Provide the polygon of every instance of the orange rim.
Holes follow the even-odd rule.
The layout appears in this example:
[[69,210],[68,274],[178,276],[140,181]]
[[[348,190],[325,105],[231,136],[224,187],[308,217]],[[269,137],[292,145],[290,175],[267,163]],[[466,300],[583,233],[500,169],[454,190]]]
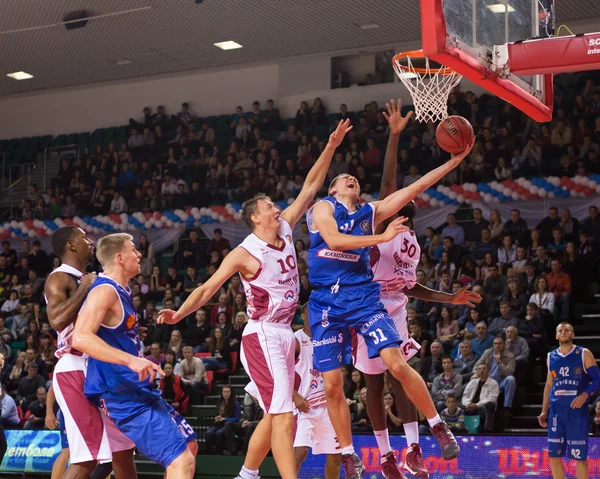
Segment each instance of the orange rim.
[[404,58],[426,58],[422,50],[414,50],[412,51],[405,52],[397,54],[393,58],[393,63],[400,69],[408,73],[417,73],[425,75],[435,73],[445,76],[451,75],[455,71],[448,67],[436,68],[416,68],[412,66],[410,67],[400,64],[399,61]]

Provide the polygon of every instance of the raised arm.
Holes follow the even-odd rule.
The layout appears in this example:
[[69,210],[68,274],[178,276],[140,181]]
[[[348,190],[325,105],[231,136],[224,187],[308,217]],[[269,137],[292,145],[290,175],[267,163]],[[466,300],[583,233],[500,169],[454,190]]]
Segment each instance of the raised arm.
[[328,143],[316,162],[308,173],[303,186],[298,196],[292,204],[282,212],[281,216],[289,223],[292,229],[295,225],[305,213],[310,204],[323,184],[336,148],[341,144],[346,133],[352,129],[349,118],[343,122],[339,123],[336,129],[330,136]]
[[85,303],[79,315],[82,319],[76,322],[73,337],[73,347],[100,361],[127,366],[134,371],[139,373],[141,382],[149,375],[152,382],[157,371],[163,373],[159,366],[149,361],[130,354],[109,345],[96,334],[109,311],[114,311],[118,314],[122,314],[122,308],[116,292],[112,287],[105,286],[95,288],[88,296]]
[[182,305],[176,312],[172,310],[164,309],[158,312],[157,324],[175,324],[207,303],[210,299],[233,274],[239,271],[245,272],[247,267],[254,262],[258,262],[245,249],[238,246],[232,252],[227,255],[218,269],[212,277],[202,285],[193,291]]
[[423,176],[423,177],[409,186],[395,192],[382,201],[378,201],[371,203],[376,209],[375,216],[375,223],[376,225],[398,212],[403,206],[425,190],[439,181],[447,174],[459,165],[464,158],[468,155],[474,144],[474,140],[463,152],[453,156],[448,162]]
[[333,210],[331,206],[328,202],[322,201],[313,206],[312,221],[312,230],[318,230],[329,247],[333,250],[341,251],[357,249],[374,245],[389,241],[402,232],[408,231],[407,227],[403,225],[407,218],[398,218],[391,223],[383,234],[378,234],[362,236],[353,236],[340,233],[333,215]]
[[49,322],[52,328],[59,332],[74,322],[91,286],[96,278],[96,273],[91,273],[84,275],[73,296],[67,297],[68,290],[65,286],[65,273],[55,273],[50,276],[46,282],[44,291],[48,300],[47,307],[47,314]]

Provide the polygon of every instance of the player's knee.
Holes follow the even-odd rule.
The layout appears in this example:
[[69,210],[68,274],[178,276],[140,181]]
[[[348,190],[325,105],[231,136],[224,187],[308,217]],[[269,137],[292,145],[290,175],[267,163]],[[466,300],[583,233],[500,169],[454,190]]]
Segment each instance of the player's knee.
[[294,452],[296,463],[299,466],[303,463],[308,456],[309,448],[307,447],[296,447],[295,449],[294,447]]
[[278,428],[279,429],[283,428],[291,430],[293,422],[293,415],[290,411],[289,413],[273,414],[271,420],[274,428]]
[[177,471],[181,475],[187,475],[191,478],[195,469],[195,458],[189,448],[185,448],[187,449],[171,463],[168,467],[169,470],[173,470]]
[[343,387],[342,382],[332,381],[324,384],[324,390],[327,400],[344,399]]
[[402,357],[401,353],[397,349],[398,353],[397,354],[393,353],[387,354],[386,357],[387,358],[386,365],[393,376],[400,381],[408,380],[408,375],[410,371],[410,367]]

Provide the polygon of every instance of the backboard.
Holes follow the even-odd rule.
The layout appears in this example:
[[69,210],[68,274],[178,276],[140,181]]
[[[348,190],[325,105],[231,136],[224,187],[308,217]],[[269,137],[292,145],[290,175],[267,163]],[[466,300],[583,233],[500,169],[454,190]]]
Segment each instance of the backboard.
[[553,0],[421,0],[422,37],[423,53],[428,57],[454,70],[520,109],[537,121],[550,121],[552,114],[553,87],[551,74],[520,77],[503,68],[506,61],[506,43],[553,35]]

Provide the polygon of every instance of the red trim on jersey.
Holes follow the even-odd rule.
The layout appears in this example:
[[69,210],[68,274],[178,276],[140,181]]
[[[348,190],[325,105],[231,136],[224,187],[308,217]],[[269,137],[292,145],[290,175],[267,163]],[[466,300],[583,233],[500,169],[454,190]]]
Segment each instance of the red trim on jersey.
[[269,368],[260,340],[258,333],[251,333],[243,337],[245,351],[252,351],[252,355],[247,359],[250,376],[257,387],[265,407],[265,413],[269,413],[274,391],[274,380]]
[[370,265],[372,269],[375,265],[376,265],[380,258],[381,253],[377,245],[375,245],[371,247],[370,252]]
[[250,319],[259,320],[262,316],[268,312],[270,296],[268,291],[250,283],[251,297],[249,300],[250,303],[255,310]]
[[278,247],[269,243],[265,242],[266,246],[272,249],[276,250],[280,252],[285,248],[285,240],[278,235],[279,240],[280,238],[281,243],[281,247]]
[[255,274],[251,277],[250,278],[243,276],[240,272],[240,276],[245,280],[249,282],[257,279],[262,271],[262,262],[242,245],[238,245],[240,246],[250,255],[259,262],[259,268]]

